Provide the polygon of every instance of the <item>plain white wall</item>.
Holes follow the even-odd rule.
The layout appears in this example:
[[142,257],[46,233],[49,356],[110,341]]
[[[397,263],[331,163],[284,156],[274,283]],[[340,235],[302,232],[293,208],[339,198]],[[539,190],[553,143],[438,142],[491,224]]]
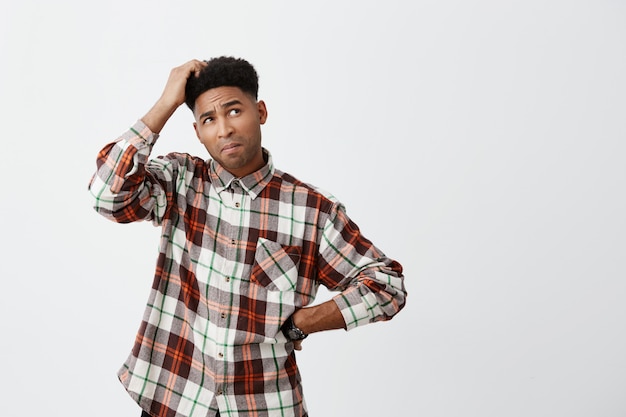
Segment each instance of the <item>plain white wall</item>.
[[[393,321],[346,332],[336,331],[310,337],[299,357],[311,416],[536,417],[626,416],[626,197],[626,122],[626,3],[617,0],[539,1],[281,1],[5,1],[0,2],[0,97],[2,128],[2,248],[0,306],[1,416],[139,416],[139,412],[114,375],[130,350],[142,314],[156,259],[158,230],[148,224],[116,225],[96,215],[86,189],[99,150],[144,114],[160,94],[171,68],[191,59],[226,54],[248,58],[260,72],[260,93],[270,111],[263,138],[278,167],[336,194],[368,237],[405,266],[408,305]],[[190,113],[182,107],[162,132],[155,154],[176,150],[205,155],[193,133]]]

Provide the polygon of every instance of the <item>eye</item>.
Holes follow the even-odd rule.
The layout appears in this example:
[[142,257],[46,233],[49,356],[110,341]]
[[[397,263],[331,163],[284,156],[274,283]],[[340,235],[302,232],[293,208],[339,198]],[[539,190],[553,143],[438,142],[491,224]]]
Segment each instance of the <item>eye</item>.
[[234,116],[240,114],[241,112],[241,110],[236,108],[234,108],[230,110],[229,113],[230,116]]
[[203,120],[203,124],[207,124],[212,122],[213,120],[213,118],[211,117],[207,117],[207,118]]

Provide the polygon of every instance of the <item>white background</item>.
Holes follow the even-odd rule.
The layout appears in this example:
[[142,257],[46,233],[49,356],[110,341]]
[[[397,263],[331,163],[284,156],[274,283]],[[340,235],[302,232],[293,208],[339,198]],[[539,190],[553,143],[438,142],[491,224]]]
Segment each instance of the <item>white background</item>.
[[[191,59],[233,54],[250,60],[260,73],[260,94],[270,109],[263,140],[278,167],[337,195],[367,237],[404,265],[409,296],[406,308],[390,322],[311,336],[298,356],[311,416],[536,417],[626,416],[626,166],[626,2],[615,0],[563,1],[541,0],[519,1],[404,0],[370,1],[59,1],[5,0],[0,3],[1,204],[2,258],[0,265],[0,415],[4,417],[38,416],[139,416],[139,410],[116,379],[116,372],[130,350],[151,284],[159,231],[147,223],[118,226],[93,212],[87,188],[98,151],[141,117],[158,98],[171,68]],[[206,156],[192,131],[190,111],[182,107],[164,130],[154,153],[176,150]]]

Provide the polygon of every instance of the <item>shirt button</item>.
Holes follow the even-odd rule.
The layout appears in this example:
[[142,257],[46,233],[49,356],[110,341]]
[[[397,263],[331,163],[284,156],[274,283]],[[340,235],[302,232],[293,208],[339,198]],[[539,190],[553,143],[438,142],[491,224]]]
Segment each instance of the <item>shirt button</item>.
[[228,282],[230,281],[230,277],[225,277],[225,281]]
[[224,392],[220,389],[215,393],[218,395],[222,395],[223,393]]
[[240,203],[238,201],[236,204],[235,202],[235,207],[239,208],[240,207]]
[[235,245],[236,244],[236,240],[234,239],[232,239],[231,242],[231,244]]
[[220,315],[222,319],[225,319],[226,317],[226,313],[221,313],[221,315]]
[[218,353],[218,355],[221,359],[222,358],[224,357],[223,353],[219,352],[221,353]]

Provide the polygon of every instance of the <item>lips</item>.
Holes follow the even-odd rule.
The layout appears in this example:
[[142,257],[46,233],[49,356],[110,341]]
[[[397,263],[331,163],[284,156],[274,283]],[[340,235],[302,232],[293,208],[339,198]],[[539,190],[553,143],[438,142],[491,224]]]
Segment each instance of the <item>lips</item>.
[[229,143],[222,148],[222,153],[226,154],[234,152],[238,149],[241,145],[237,143]]

